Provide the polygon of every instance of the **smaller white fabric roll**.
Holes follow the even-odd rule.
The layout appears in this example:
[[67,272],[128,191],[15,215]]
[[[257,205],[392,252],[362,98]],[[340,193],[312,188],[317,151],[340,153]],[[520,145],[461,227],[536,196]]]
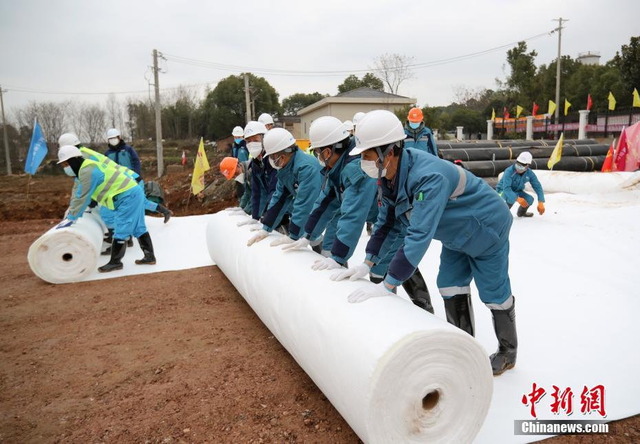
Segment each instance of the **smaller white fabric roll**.
[[58,229],[55,226],[40,237],[29,247],[28,262],[33,272],[44,281],[55,284],[81,281],[93,272],[96,268],[102,244],[103,232],[103,223],[99,216],[91,212],[84,215],[69,227]]

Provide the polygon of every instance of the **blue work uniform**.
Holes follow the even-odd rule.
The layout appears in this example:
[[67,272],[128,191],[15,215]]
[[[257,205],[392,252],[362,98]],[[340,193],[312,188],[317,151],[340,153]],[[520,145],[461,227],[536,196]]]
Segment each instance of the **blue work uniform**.
[[251,178],[251,215],[254,220],[259,220],[264,213],[276,189],[277,183],[277,170],[273,168],[267,160],[263,158],[254,158],[250,160]]
[[429,153],[437,157],[437,144],[431,128],[426,127],[422,121],[420,125],[417,129],[412,129],[408,124],[403,128],[407,137],[404,141],[404,148],[415,148]]
[[232,149],[232,157],[237,158],[239,162],[244,162],[249,160],[249,154],[248,150],[246,146],[246,142],[243,138],[239,143],[233,142]]
[[326,185],[315,203],[313,210],[305,226],[306,236],[310,239],[317,239],[325,230],[325,236],[323,242],[323,250],[330,250],[331,256],[337,263],[344,265],[352,255],[358,242],[376,195],[376,181],[365,174],[360,166],[360,157],[349,156],[350,149],[346,149],[331,169],[326,168],[321,171],[325,177]]
[[525,185],[529,182],[536,193],[539,202],[545,202],[544,192],[540,183],[534,171],[529,168],[526,169],[524,173],[520,174],[516,171],[515,164],[507,168],[504,172],[501,179],[496,186],[496,190],[503,198],[509,206],[513,205],[518,197],[524,198],[527,202],[529,207],[534,203],[534,198],[524,191]]
[[132,170],[140,176],[142,176],[141,171],[141,163],[138,154],[132,147],[128,145],[121,139],[118,145],[114,146],[109,145],[108,149],[105,153],[105,155],[118,164],[126,167]]
[[441,260],[437,281],[441,295],[446,298],[459,294],[470,294],[470,283],[474,278],[482,301],[488,304],[502,304],[512,295],[508,273],[509,233],[512,222],[512,217],[505,203],[489,185],[469,172],[452,163],[415,149],[403,149],[400,154],[396,175],[392,180],[382,179],[383,201],[372,236],[366,247],[366,258],[375,264],[398,244],[398,240],[404,235],[400,248],[394,254],[384,281],[396,287],[410,277],[422,259],[433,238],[442,242]]
[[286,165],[277,171],[277,186],[262,220],[264,230],[270,232],[277,226],[277,222],[290,207],[290,219],[288,230],[290,239],[296,240],[304,234],[303,229],[312,210],[314,204],[321,190],[322,177],[320,173],[320,165],[316,159],[295,147],[292,155]]

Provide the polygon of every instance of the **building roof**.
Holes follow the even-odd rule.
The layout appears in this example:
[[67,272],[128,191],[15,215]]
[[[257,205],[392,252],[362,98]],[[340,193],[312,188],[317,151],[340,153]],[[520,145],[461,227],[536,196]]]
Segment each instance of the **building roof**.
[[297,115],[302,116],[323,106],[330,104],[384,104],[407,105],[412,105],[416,103],[416,99],[376,90],[366,87],[361,87],[338,95],[324,98],[298,111]]

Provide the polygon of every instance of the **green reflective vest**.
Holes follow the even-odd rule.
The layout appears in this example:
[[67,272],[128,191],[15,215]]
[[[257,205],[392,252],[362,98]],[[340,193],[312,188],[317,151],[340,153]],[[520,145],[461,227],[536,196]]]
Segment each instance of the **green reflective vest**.
[[81,169],[91,166],[98,168],[104,175],[104,179],[94,190],[91,196],[91,199],[112,210],[115,208],[113,201],[114,197],[138,185],[136,180],[126,173],[126,169],[119,168],[114,162],[109,163],[105,163],[89,159],[85,159],[82,164]]

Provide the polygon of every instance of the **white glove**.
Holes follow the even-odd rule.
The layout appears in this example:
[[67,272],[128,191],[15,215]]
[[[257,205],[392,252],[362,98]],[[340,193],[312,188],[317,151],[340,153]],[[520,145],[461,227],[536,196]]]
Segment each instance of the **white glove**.
[[263,229],[263,228],[261,224],[254,224],[250,226],[249,231],[253,232],[258,231]]
[[273,247],[281,245],[285,245],[294,243],[295,241],[289,237],[285,235],[281,236],[277,239],[272,242],[271,242],[270,246]]
[[262,229],[247,241],[247,246],[250,246],[257,242],[258,242],[262,240],[269,236],[269,232],[265,230]]
[[373,286],[368,284],[366,287],[358,289],[352,292],[348,297],[348,301],[351,303],[357,303],[362,302],[370,298],[377,297],[391,296],[395,294],[389,289],[385,285],[383,281]]
[[317,271],[322,270],[331,270],[335,269],[344,268],[340,264],[330,257],[324,257],[321,259],[317,259],[311,267],[312,269]]
[[65,228],[70,226],[75,222],[71,220],[65,218],[61,223],[56,226],[56,230],[57,229]]
[[335,273],[330,277],[331,280],[336,281],[343,280],[347,278],[351,281],[355,281],[359,279],[363,278],[369,275],[371,267],[364,262],[351,268],[346,269]]
[[244,214],[246,214],[244,210],[240,207],[229,207],[231,208],[226,208],[224,211],[230,216],[234,216]]
[[239,227],[247,225],[252,225],[259,224],[261,223],[257,220],[252,218],[246,218],[248,219],[238,222],[236,225]]
[[288,243],[282,247],[283,252],[284,251],[291,251],[299,249],[299,250],[306,249],[310,244],[309,240],[308,239],[303,237],[291,243]]

